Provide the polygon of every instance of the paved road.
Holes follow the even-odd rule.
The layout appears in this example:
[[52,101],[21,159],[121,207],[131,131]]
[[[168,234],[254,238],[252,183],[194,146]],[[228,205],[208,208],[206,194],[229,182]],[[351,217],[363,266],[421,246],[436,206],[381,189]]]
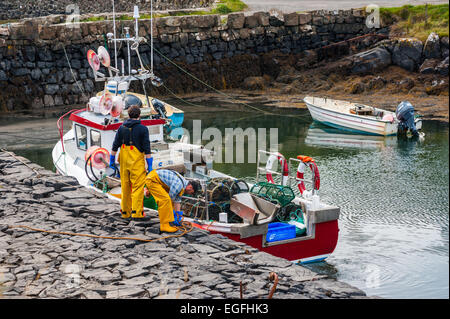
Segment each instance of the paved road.
[[380,6],[392,7],[395,6],[401,6],[407,4],[415,5],[427,3],[429,4],[448,3],[447,1],[437,0],[369,0],[365,1],[361,0],[243,0],[249,7],[249,11],[267,11],[275,8],[285,12],[303,11],[312,10],[318,10],[325,9],[329,10],[344,9],[357,8],[364,7],[370,4],[376,4]]

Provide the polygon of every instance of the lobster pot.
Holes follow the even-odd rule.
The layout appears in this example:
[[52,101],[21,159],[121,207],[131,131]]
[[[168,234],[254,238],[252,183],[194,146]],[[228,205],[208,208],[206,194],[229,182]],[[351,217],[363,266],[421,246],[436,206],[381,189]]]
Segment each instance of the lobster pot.
[[244,181],[227,178],[214,178],[209,180],[207,186],[208,201],[216,202],[217,203],[230,202],[233,195],[244,192],[248,192],[249,188],[248,184]]
[[[204,202],[198,201],[194,203],[189,201],[185,201],[187,202],[182,202],[181,207],[183,212],[185,216],[196,219],[206,220],[207,216],[206,206]],[[219,214],[223,212],[223,208],[215,203],[209,203],[207,207],[208,207],[208,214],[209,220],[219,221]]]
[[285,206],[290,203],[295,197],[293,190],[288,186],[284,186],[270,183],[266,182],[259,182],[251,188],[250,192],[260,197],[272,202],[277,202],[281,207]]
[[290,224],[295,226],[295,230],[296,236],[301,236],[306,233],[306,229],[304,213],[305,209],[304,204],[300,205],[294,204],[292,202],[281,208],[277,214],[276,218],[281,222]]

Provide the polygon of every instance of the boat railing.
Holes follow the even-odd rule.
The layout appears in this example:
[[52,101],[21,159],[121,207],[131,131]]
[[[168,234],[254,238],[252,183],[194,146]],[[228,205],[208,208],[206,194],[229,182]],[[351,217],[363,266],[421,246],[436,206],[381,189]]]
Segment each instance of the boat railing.
[[[285,157],[281,154],[277,152],[271,152],[262,150],[258,150],[257,164],[256,181],[257,182],[259,181],[260,175],[261,173],[265,174],[269,174],[268,173],[273,175],[278,176],[283,180],[283,173],[272,169],[268,169],[267,166],[267,162],[270,156],[275,156],[278,160],[279,162],[283,163],[287,162],[286,161]],[[265,161],[263,156],[268,157]],[[260,167],[261,163],[266,165],[265,166],[261,166]]]
[[[290,187],[293,189],[297,189],[297,185],[302,182],[311,186],[312,186],[312,190],[311,195],[314,195],[318,193],[318,189],[315,189],[316,182],[316,178],[315,174],[312,174],[312,178],[299,178],[296,173],[298,167],[302,161],[296,158],[291,158],[287,161],[285,157],[281,154],[277,152],[270,152],[262,150],[258,150],[257,168],[256,177],[256,182],[260,182],[260,174],[269,174],[274,175],[281,179],[281,185]],[[287,163],[287,173],[283,167],[281,167],[281,172],[273,169],[267,168],[267,165],[262,167],[260,163],[266,163],[268,162],[262,157],[265,156],[268,158],[271,156],[275,156],[282,165],[282,166]],[[310,174],[305,172],[305,176]],[[272,178],[275,180],[275,177]]]

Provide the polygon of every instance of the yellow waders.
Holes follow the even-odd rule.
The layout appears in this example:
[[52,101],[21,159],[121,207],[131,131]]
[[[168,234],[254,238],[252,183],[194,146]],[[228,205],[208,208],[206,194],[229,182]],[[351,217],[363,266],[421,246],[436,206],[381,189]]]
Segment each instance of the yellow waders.
[[133,145],[128,146],[124,144],[122,144],[119,156],[120,172],[121,181],[122,199],[121,201],[122,217],[127,218],[129,217],[138,218],[146,217],[143,213],[144,187],[146,179],[145,157],[144,153],[142,153]]
[[[170,188],[163,182],[162,182],[157,173],[157,170],[152,170],[147,176],[146,185],[149,191],[154,198],[158,206],[158,212],[161,225],[167,224],[174,221],[174,218],[172,201],[169,195]],[[183,194],[184,190],[180,191],[180,196]]]

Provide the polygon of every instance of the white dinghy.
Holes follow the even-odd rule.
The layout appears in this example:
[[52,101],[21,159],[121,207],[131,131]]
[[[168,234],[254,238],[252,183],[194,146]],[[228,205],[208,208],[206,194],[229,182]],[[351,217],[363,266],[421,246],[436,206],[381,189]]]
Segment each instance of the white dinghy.
[[410,129],[414,136],[422,126],[422,120],[414,114],[413,108],[409,102],[403,102],[397,107],[397,111],[393,112],[370,106],[346,101],[307,96],[303,99],[313,119],[318,122],[336,128],[361,134],[380,135],[384,136],[395,135],[400,132]]

